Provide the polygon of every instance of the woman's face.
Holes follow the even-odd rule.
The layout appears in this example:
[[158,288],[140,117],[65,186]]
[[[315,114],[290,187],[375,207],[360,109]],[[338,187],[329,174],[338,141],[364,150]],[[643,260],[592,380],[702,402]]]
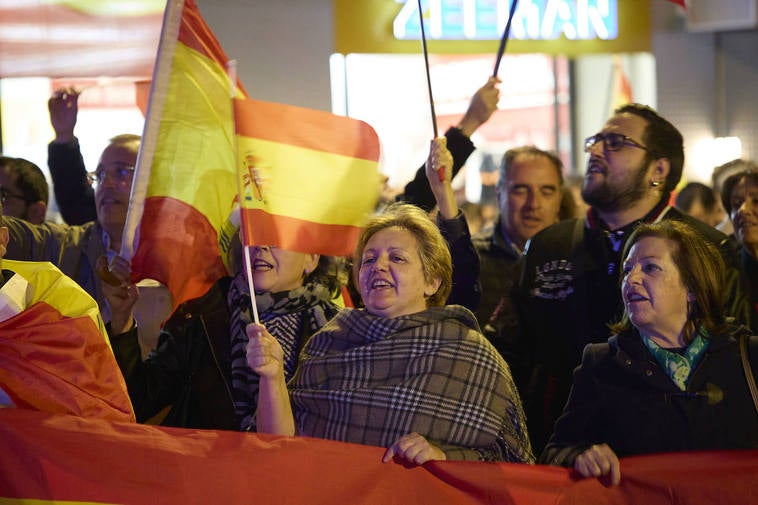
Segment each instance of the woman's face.
[[622,295],[626,311],[633,325],[645,335],[673,343],[679,341],[687,318],[687,299],[695,299],[688,292],[670,253],[676,245],[670,240],[657,237],[644,237],[633,245],[624,263],[624,275],[622,283]]
[[250,252],[254,286],[256,292],[274,292],[288,291],[302,286],[304,277],[315,269],[318,262],[318,255],[295,252],[282,249],[272,246],[258,246],[250,248]]
[[359,276],[359,285],[362,298],[367,310],[375,315],[391,318],[423,311],[427,308],[427,298],[436,292],[440,285],[439,279],[430,283],[425,281],[423,267],[416,238],[407,230],[397,227],[388,227],[374,234],[368,241],[362,255]]
[[731,196],[731,217],[737,239],[751,252],[758,251],[758,186],[744,178],[733,188]]

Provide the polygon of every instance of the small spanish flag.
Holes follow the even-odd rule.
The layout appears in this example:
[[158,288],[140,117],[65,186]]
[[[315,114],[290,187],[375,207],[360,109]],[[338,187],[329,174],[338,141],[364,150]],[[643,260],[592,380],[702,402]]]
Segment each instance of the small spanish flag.
[[246,99],[235,99],[234,104],[241,198],[243,241],[246,245],[273,245],[293,251],[343,256],[352,254],[361,228],[374,209],[378,199],[381,183],[378,165],[380,146],[376,132],[365,122],[316,110]]

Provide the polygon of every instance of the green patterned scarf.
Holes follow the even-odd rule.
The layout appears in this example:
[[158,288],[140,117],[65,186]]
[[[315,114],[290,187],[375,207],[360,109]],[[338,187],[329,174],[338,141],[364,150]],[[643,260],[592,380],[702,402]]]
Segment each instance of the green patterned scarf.
[[680,390],[685,391],[692,371],[707,349],[710,342],[708,331],[701,327],[696,336],[687,348],[684,355],[669,351],[659,346],[648,337],[642,336],[642,340],[664,370]]

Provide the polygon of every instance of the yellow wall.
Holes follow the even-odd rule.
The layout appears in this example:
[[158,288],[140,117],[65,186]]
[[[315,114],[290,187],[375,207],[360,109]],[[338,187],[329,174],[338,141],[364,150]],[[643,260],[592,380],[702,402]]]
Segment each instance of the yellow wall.
[[[391,24],[404,5],[393,0],[333,0],[335,51],[343,54],[356,53],[420,53],[420,41],[404,40],[395,40]],[[539,53],[573,56],[594,53],[637,52],[649,52],[651,48],[649,0],[618,0],[618,38],[611,40],[568,40],[564,38],[557,40],[508,40],[507,49],[508,53]],[[499,44],[499,40],[467,40],[463,41],[439,40],[428,40],[429,53],[472,54],[496,52]]]

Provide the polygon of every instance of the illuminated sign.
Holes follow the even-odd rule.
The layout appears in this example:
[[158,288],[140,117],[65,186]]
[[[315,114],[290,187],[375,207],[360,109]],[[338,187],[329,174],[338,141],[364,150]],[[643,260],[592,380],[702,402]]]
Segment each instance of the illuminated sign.
[[[510,38],[521,40],[554,40],[564,37],[569,40],[612,40],[618,37],[618,16],[616,0],[519,0],[512,24]],[[511,0],[422,0],[425,33],[429,40],[496,40],[502,36],[509,13]],[[395,0],[395,3],[405,3],[393,22],[393,33],[397,40],[418,40],[421,36],[417,0]]]

